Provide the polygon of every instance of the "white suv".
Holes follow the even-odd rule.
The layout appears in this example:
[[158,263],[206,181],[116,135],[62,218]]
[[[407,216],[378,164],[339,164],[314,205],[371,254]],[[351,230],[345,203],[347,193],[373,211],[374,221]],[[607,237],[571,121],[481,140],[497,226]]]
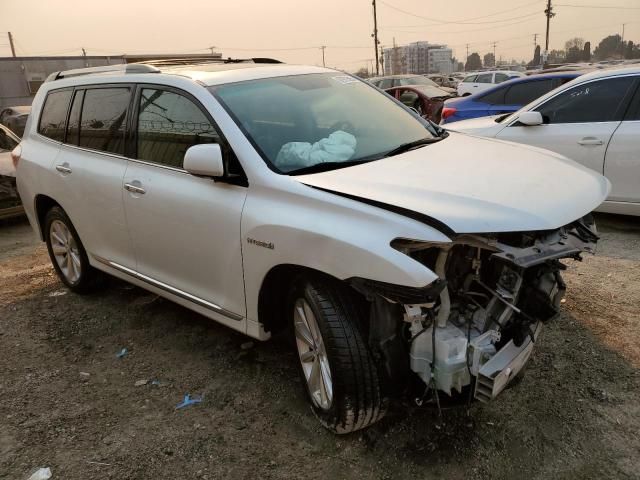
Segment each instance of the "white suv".
[[405,394],[419,382],[424,401],[468,387],[481,402],[494,398],[520,370],[529,357],[542,323],[556,315],[564,289],[559,260],[594,251],[597,235],[589,213],[606,198],[610,185],[603,176],[546,151],[441,130],[366,82],[326,68],[242,62],[157,68],[146,64],[63,72],[50,76],[37,93],[22,144],[13,152],[20,192],[30,222],[47,245],[54,266],[62,281],[73,291],[85,293],[100,285],[104,272],[136,284],[257,339],[266,340],[275,332],[289,330],[313,410],[324,425],[339,434],[356,430],[381,419],[389,398]]
[[457,92],[459,96],[464,97],[485,91],[502,82],[516,78],[525,77],[524,73],[512,71],[490,71],[488,72],[479,72],[468,75],[457,85]]

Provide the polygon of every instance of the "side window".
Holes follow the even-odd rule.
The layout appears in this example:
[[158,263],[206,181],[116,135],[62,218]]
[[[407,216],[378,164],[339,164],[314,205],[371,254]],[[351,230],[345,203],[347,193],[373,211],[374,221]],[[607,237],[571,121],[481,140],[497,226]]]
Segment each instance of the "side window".
[[381,81],[380,81],[378,85],[379,88],[384,89],[392,88],[393,84],[393,79],[385,79]]
[[472,83],[476,81],[477,75],[471,75],[464,78],[463,83]]
[[482,74],[478,75],[476,79],[476,83],[492,83],[492,80],[493,74],[488,73],[490,74]]
[[496,73],[495,76],[495,83],[497,84],[505,81],[511,78],[509,75],[502,73]]
[[84,99],[84,90],[77,90],[75,93],[69,116],[67,131],[66,143],[74,145],[78,145],[80,128],[80,119],[83,97]]
[[491,91],[491,92],[479,97],[478,100],[481,100],[482,102],[494,105],[501,105],[505,103],[504,98],[505,100],[505,88],[501,87],[496,90]]
[[505,104],[512,105],[525,105],[529,103],[552,90],[554,85],[553,79],[546,79],[548,80],[543,80],[520,83],[511,86],[506,93],[505,98]]
[[212,125],[199,107],[190,100],[184,96],[173,92],[159,89],[143,89],[141,93],[137,123],[137,158],[143,160],[179,168],[183,168],[183,160],[186,150],[193,145],[208,143],[219,143],[219,136]]
[[5,128],[0,124],[0,153],[7,151],[12,151],[18,144],[9,134]]
[[633,83],[633,77],[623,77],[597,81],[576,86],[553,98],[537,109],[542,115],[545,123],[552,124],[597,122],[620,121],[624,112],[622,103]]
[[632,101],[629,109],[624,119],[624,120],[629,121],[640,121],[640,87],[637,87],[635,95]]
[[54,140],[62,142],[64,138],[66,119],[70,100],[72,94],[72,90],[64,90],[62,91],[52,91],[47,96],[41,113],[38,132],[43,135]]
[[130,89],[125,87],[117,87],[113,88],[99,88],[89,89],[85,91],[80,124],[79,145],[86,148],[122,155],[124,154],[124,144],[126,117],[130,99]]

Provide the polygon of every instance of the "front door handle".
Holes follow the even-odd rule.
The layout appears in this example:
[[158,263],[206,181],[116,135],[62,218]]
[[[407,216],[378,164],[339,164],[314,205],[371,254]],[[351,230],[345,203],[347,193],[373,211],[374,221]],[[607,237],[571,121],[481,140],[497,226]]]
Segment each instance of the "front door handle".
[[580,145],[587,146],[599,146],[605,144],[602,140],[595,137],[585,137],[578,141],[579,146]]
[[125,190],[126,190],[133,193],[141,194],[145,194],[146,190],[140,186],[129,183],[125,183],[124,186]]
[[56,165],[56,170],[64,174],[68,174],[72,173],[72,169],[69,167],[67,163],[59,165]]

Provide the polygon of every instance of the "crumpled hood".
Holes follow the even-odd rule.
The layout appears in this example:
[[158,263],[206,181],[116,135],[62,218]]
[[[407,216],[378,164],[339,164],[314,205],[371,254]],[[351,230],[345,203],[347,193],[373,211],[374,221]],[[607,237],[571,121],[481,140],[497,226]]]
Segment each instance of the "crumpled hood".
[[610,190],[610,183],[601,175],[559,155],[542,149],[496,140],[476,137],[452,132],[447,139],[393,157],[328,172],[293,177],[304,184],[337,193],[426,215],[446,225],[456,233],[480,233],[546,230],[559,228],[591,212],[605,200]]

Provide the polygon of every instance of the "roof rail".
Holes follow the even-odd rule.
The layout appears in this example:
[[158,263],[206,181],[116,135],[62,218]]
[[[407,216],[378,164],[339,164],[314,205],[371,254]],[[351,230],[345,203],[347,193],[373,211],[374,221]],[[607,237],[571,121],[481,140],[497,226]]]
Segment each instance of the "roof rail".
[[279,64],[284,62],[275,59],[259,57],[240,59],[235,59],[230,57],[226,58],[220,58],[203,56],[199,58],[171,58],[143,61],[136,64],[139,65],[146,65],[162,67],[183,66],[213,64],[251,63],[262,64],[266,63],[271,64]]
[[98,67],[93,67],[85,68],[54,72],[47,77],[46,82],[60,79],[87,75],[99,73],[104,73],[115,72],[127,74],[146,73],[160,73],[159,69],[151,65],[143,64],[117,64]]

